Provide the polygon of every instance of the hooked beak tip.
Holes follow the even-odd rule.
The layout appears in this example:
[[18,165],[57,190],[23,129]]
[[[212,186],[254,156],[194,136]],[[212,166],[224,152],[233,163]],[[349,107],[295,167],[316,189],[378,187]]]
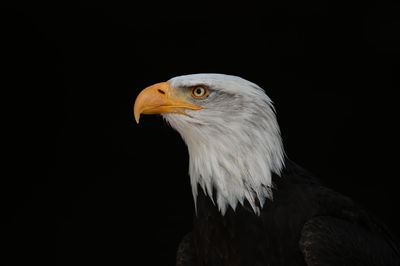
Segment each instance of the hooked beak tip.
[[137,124],[139,124],[140,114],[141,113],[136,113],[135,111],[134,117]]

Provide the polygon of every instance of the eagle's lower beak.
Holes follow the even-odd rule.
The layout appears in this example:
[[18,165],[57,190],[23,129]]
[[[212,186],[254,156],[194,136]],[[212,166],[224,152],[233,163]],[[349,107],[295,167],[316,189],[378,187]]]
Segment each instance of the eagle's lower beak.
[[184,98],[177,95],[171,92],[170,86],[170,82],[161,82],[146,88],[137,96],[134,106],[134,116],[137,123],[139,123],[139,119],[141,114],[156,114],[170,112],[168,113],[172,113],[187,114],[181,109],[186,109],[199,110],[203,108],[200,106],[191,104],[184,100]]

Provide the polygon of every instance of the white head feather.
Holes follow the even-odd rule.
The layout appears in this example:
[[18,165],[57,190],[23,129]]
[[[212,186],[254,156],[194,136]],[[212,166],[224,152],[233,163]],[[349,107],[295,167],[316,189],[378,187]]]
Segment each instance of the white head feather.
[[262,207],[266,198],[272,199],[272,172],[279,175],[284,163],[284,152],[279,128],[272,103],[270,99],[259,86],[239,77],[220,74],[192,74],[173,78],[169,81],[172,88],[184,88],[201,84],[207,86],[211,92],[206,98],[197,103],[204,108],[200,110],[187,110],[188,116],[170,113],[163,113],[164,117],[181,135],[188,147],[190,159],[189,170],[193,195],[195,202],[198,194],[197,188],[199,184],[207,195],[212,199],[214,189],[217,206],[223,215],[229,206],[235,209],[238,203],[243,204],[245,199],[249,202],[255,213],[259,213],[259,208],[256,203],[257,199]]

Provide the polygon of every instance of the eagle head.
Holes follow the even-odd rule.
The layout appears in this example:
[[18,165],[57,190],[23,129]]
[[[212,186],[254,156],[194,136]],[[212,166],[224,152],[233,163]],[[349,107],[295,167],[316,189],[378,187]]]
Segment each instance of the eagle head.
[[284,152],[280,132],[272,102],[262,89],[255,84],[240,77],[221,74],[194,74],[175,77],[165,82],[158,83],[143,90],[137,97],[134,107],[134,116],[138,123],[141,114],[161,114],[168,123],[179,132],[188,147],[189,155],[189,172],[195,204],[199,185],[218,207],[221,213],[225,214],[227,208],[236,209],[237,203],[243,204],[246,200],[251,206],[254,212],[258,214],[266,198],[272,199],[272,172],[279,175],[284,163]]

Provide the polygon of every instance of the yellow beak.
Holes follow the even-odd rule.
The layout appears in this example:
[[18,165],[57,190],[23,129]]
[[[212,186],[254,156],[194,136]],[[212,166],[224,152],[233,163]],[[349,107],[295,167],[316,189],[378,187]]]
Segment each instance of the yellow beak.
[[134,106],[134,116],[137,123],[139,123],[139,119],[141,114],[149,114],[172,113],[186,114],[183,109],[199,110],[203,108],[200,106],[191,104],[184,100],[184,97],[180,97],[172,92],[170,86],[170,82],[162,82],[145,88],[137,97]]

